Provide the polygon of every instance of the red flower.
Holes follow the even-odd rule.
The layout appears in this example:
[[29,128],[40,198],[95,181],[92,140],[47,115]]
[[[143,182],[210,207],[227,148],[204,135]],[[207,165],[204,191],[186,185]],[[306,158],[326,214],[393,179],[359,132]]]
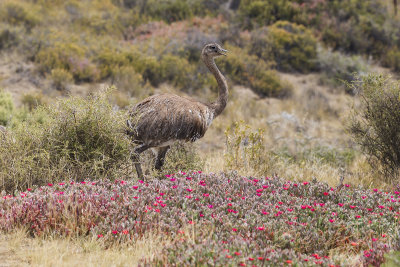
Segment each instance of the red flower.
[[287,265],[288,264],[291,264],[292,262],[292,260],[286,260]]
[[98,234],[97,237],[99,238],[103,237],[103,234]]
[[249,261],[253,261],[255,259],[250,257],[248,259]]
[[123,232],[122,233],[126,235],[130,233],[129,232],[128,230],[123,230]]
[[112,233],[114,234],[118,234],[118,231],[117,230],[113,230]]
[[235,255],[240,256],[242,254],[239,252],[234,252]]
[[232,232],[233,230],[235,232],[239,230],[236,228],[232,228]]
[[32,191],[32,189],[31,188],[27,188],[27,191]]
[[228,258],[232,258],[232,256],[231,255],[227,255],[224,257]]
[[329,195],[329,192],[325,192],[323,193],[325,196]]
[[338,203],[339,206],[342,207],[345,205],[342,203]]
[[52,186],[54,185],[51,183],[46,184],[51,187]]

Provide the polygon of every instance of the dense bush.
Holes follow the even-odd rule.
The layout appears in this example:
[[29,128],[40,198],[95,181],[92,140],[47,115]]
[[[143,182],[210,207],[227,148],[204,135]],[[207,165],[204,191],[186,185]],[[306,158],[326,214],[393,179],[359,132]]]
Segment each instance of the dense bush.
[[73,77],[71,73],[64,69],[63,69],[55,68],[57,69],[52,69],[51,72],[50,76],[53,83],[53,86],[58,90],[66,90],[69,84],[73,82]]
[[20,27],[16,26],[16,27],[8,25],[9,24],[0,24],[0,50],[12,48],[16,46],[20,43],[21,39],[22,32],[23,32]]
[[14,109],[14,104],[10,93],[7,92],[0,88],[0,125],[6,126],[10,123],[15,107]]
[[278,69],[285,71],[297,71],[306,73],[315,69],[315,62],[317,55],[316,51],[317,43],[310,30],[309,30],[303,26],[284,21],[280,21],[266,28],[262,28],[252,33],[251,48],[250,52],[254,53],[261,58],[268,61],[275,61]]
[[[168,244],[149,262],[148,255],[143,255],[143,263],[159,266],[171,265],[188,266],[212,265],[217,266],[259,265],[274,266],[348,265],[367,266],[379,266],[384,260],[384,253],[398,249],[398,218],[400,210],[399,192],[382,192],[377,189],[366,190],[346,184],[340,190],[318,182],[299,182],[267,177],[258,178],[242,177],[225,173],[217,174],[204,174],[197,172],[181,172],[167,176],[163,179],[151,179],[147,181],[127,181],[120,179],[113,182],[86,180],[80,182],[68,180],[39,187],[34,187],[22,192],[16,192],[16,196],[4,195],[0,198],[0,230],[7,233],[21,227],[34,236],[54,237],[58,236],[67,237],[81,236],[89,239],[93,238],[107,247],[120,243],[130,245],[150,233],[168,238]],[[352,257],[343,257],[343,253],[351,253]]]
[[348,128],[349,132],[353,135],[355,141],[360,145],[362,149],[371,159],[372,163],[380,163],[388,175],[385,176],[388,180],[399,175],[400,165],[400,85],[399,81],[392,81],[390,77],[379,75],[373,75],[371,74],[360,79],[352,84],[358,92],[360,97],[361,105],[354,110],[354,115]]
[[111,178],[122,172],[121,166],[129,162],[129,149],[130,143],[127,139],[124,132],[125,118],[122,113],[114,110],[107,100],[108,94],[100,93],[85,99],[78,97],[73,97],[61,100],[55,104],[48,107],[40,107],[36,110],[23,122],[15,126],[1,142],[0,151],[0,179],[3,189],[10,191],[35,184],[39,185],[64,179],[83,179],[87,177],[101,178],[106,176]]
[[77,81],[97,81],[99,78],[99,72],[96,67],[86,55],[85,48],[76,43],[60,41],[56,41],[40,48],[33,60],[37,63],[40,73],[45,74],[52,73],[53,70],[57,70],[58,73],[60,69],[62,69],[72,74],[76,82]]
[[31,11],[32,10],[27,10],[24,6],[18,3],[13,3],[9,2],[11,3],[0,4],[0,20],[8,23],[12,25],[18,25],[23,26],[27,29],[29,30],[31,29],[39,23],[39,21],[38,17],[34,15]]
[[246,50],[238,47],[228,45],[226,48],[230,51],[229,56],[220,60],[218,64],[223,72],[235,83],[247,86],[249,86],[254,92],[263,97],[267,96],[270,97],[286,97],[290,95],[292,91],[292,86],[286,82],[281,80],[275,71],[271,69],[271,65],[262,60],[258,59],[257,56],[247,54]]
[[258,1],[250,0],[240,0],[239,12],[244,28],[252,28],[256,26],[268,25],[280,20],[291,20],[297,11],[291,0],[256,0]]

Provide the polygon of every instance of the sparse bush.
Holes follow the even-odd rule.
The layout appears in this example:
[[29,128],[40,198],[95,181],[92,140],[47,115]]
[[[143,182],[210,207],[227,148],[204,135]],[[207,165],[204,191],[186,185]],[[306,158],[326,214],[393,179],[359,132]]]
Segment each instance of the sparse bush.
[[285,71],[298,71],[304,73],[310,72],[315,69],[315,60],[317,56],[316,50],[317,46],[317,42],[310,30],[301,25],[294,24],[287,21],[279,21],[265,29],[261,29],[254,32],[252,36],[252,49],[257,55],[265,60],[274,60],[278,69]]
[[225,157],[225,168],[229,170],[233,170],[251,173],[255,175],[261,174],[265,174],[270,167],[264,143],[264,133],[263,128],[253,132],[250,126],[244,124],[244,122],[236,122],[225,131],[226,145],[224,159]]
[[400,85],[399,81],[393,81],[387,76],[371,74],[352,83],[352,86],[358,91],[361,103],[360,107],[354,109],[354,114],[348,127],[350,133],[363,150],[370,158],[373,165],[381,164],[386,174],[386,179],[389,180],[399,175],[400,165]]
[[50,77],[53,83],[53,85],[57,90],[61,90],[62,91],[66,90],[69,84],[73,82],[73,77],[71,73],[64,69],[60,69],[59,68],[55,69],[52,69],[51,72]]
[[2,89],[0,87],[0,125],[7,126],[10,122],[12,118],[14,110],[14,104],[10,93],[6,92]]
[[88,177],[94,177],[98,179],[103,177],[114,178],[123,171],[120,166],[130,163],[129,154],[130,143],[124,133],[125,117],[121,112],[113,110],[107,99],[109,94],[103,92],[85,99],[78,97],[74,97],[60,100],[55,104],[49,107],[38,107],[25,121],[18,124],[2,142],[0,149],[0,182],[5,190],[12,191],[18,188],[25,188],[34,184],[40,185],[64,179],[84,180]]
[[178,142],[171,146],[171,149],[167,153],[165,161],[165,165],[163,166],[162,173],[165,174],[175,173],[179,171],[202,170],[204,167],[204,160],[201,159],[199,155],[195,144],[182,142]]
[[[339,52],[333,52],[319,47],[318,52],[318,58],[317,63],[318,65],[318,69],[322,72],[323,76],[321,79],[322,82],[330,84],[334,86],[345,86],[345,83],[351,82],[355,80],[359,76],[367,72],[368,71],[366,65],[365,61],[359,56],[347,56]],[[346,87],[346,92],[353,94],[354,92],[347,90],[351,88]]]

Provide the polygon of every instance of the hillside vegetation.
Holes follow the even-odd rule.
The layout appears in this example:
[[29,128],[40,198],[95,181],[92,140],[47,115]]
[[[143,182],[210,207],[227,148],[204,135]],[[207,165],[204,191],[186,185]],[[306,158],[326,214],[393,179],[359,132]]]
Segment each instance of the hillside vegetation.
[[[67,262],[62,251],[58,263],[41,254],[47,241],[74,246],[79,253],[68,251],[71,255],[101,259],[102,251],[107,251],[101,264],[113,262],[111,258],[119,255],[121,265],[129,265],[129,261],[145,264],[237,266],[291,264],[302,266],[318,264],[379,266],[387,257],[389,266],[399,260],[395,253],[387,254],[399,249],[399,155],[400,89],[397,73],[400,69],[400,18],[394,14],[392,1],[380,0],[161,0],[2,0],[0,4],[0,125],[7,127],[0,135],[0,230],[12,238],[31,244],[35,253],[20,256],[21,262],[75,265],[80,263]],[[153,170],[154,159],[150,151],[141,156],[147,178],[139,182],[129,156],[133,146],[125,134],[127,113],[130,107],[146,97],[163,91],[212,102],[217,96],[217,83],[200,58],[201,49],[209,42],[216,42],[229,51],[228,56],[216,59],[216,63],[227,79],[230,91],[227,108],[213,123],[204,138],[194,144],[176,143],[168,153],[162,172]],[[131,256],[126,256],[132,247],[135,251]],[[164,248],[156,248],[159,241]]]

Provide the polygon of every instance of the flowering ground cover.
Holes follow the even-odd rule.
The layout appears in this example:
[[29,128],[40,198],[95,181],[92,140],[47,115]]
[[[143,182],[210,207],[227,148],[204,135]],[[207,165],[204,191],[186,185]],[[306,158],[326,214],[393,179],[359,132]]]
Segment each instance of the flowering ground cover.
[[324,266],[347,265],[352,257],[352,264],[378,266],[384,261],[383,254],[399,248],[400,209],[400,196],[398,191],[382,192],[378,189],[366,190],[348,185],[336,190],[321,182],[302,182],[286,181],[280,178],[262,178],[242,177],[224,174],[206,174],[197,172],[168,175],[163,180],[155,179],[148,181],[99,181],[67,182],[30,189],[15,196],[5,195],[0,199],[0,229],[5,233],[17,228],[25,228],[33,236],[63,236],[72,235],[93,236],[110,247],[117,243],[135,242],[149,232],[169,237],[173,240],[152,262],[144,257],[143,264],[174,265],[265,266],[289,265],[306,266],[320,264]]

